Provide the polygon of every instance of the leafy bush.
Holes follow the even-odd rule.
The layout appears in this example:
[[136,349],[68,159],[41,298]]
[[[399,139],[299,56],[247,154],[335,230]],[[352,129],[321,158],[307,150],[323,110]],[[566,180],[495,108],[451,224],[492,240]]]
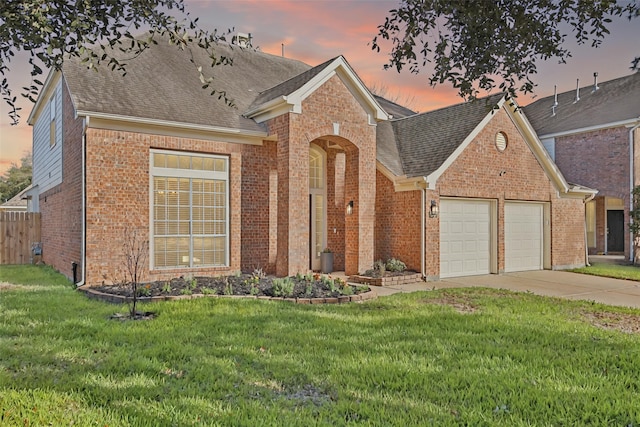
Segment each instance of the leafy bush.
[[292,295],[294,290],[295,283],[288,277],[283,278],[278,278],[273,280],[273,295],[277,297],[288,297]]
[[405,270],[406,268],[406,264],[398,259],[392,258],[391,258],[386,262],[385,266],[386,270],[390,271],[391,272],[400,272]]

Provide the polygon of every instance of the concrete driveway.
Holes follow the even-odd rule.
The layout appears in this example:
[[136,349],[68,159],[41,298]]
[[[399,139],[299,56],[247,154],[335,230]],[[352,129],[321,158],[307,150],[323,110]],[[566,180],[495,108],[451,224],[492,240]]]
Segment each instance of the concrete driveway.
[[467,287],[483,287],[535,293],[534,294],[578,300],[594,301],[612,305],[640,308],[640,282],[607,278],[560,271],[553,271],[545,270],[539,271],[509,273],[498,275],[491,275],[473,276],[445,279],[435,282],[419,283],[388,288],[374,288],[379,295],[387,295],[398,292],[409,292],[421,290]]

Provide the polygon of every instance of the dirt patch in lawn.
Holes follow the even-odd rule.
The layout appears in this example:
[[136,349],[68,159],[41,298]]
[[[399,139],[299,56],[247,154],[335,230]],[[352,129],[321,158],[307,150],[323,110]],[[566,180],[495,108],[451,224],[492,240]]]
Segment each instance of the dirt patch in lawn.
[[471,299],[463,295],[450,294],[445,292],[443,292],[439,297],[435,298],[423,299],[422,301],[423,303],[449,306],[459,313],[464,314],[470,314],[474,313],[478,310],[477,306],[472,303]]
[[640,333],[640,316],[635,314],[608,312],[583,312],[582,314],[583,318],[591,324],[602,329],[615,330],[627,333],[633,333],[635,334]]

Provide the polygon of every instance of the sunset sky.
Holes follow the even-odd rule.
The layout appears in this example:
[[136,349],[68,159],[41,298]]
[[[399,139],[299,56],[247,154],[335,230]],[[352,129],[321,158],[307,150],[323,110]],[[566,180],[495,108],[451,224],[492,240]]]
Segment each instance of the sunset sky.
[[[281,55],[283,43],[285,56],[313,65],[317,65],[337,55],[343,55],[366,84],[387,89],[387,97],[395,98],[420,112],[428,111],[461,102],[449,84],[433,88],[428,85],[428,72],[416,75],[407,72],[383,71],[389,51],[373,52],[369,44],[390,10],[399,4],[393,0],[300,0],[296,1],[256,0],[185,0],[192,16],[199,16],[202,28],[224,30],[234,27],[236,31],[252,34],[254,46],[265,52]],[[581,86],[593,83],[593,73],[598,71],[600,82],[630,74],[630,63],[634,56],[640,55],[640,22],[621,19],[610,24],[611,33],[600,48],[596,49],[586,46],[568,45],[574,56],[565,64],[559,64],[556,59],[538,65],[536,96],[552,95],[554,84],[558,85],[558,92],[574,89],[578,78]],[[13,163],[18,163],[25,152],[31,151],[31,127],[25,124],[33,104],[22,99],[21,123],[17,126],[11,126],[7,113],[8,109],[4,103],[0,106],[0,174]],[[19,57],[10,64],[11,73],[7,76],[17,97],[21,88],[29,84],[29,71],[25,56]],[[522,96],[517,100],[522,105],[528,104],[532,98]]]

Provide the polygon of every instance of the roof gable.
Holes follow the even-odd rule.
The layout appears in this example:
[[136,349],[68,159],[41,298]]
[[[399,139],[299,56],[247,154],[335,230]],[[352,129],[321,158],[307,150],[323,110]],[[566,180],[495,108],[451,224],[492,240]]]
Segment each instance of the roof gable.
[[435,188],[437,180],[486,126],[495,114],[495,109],[504,109],[522,136],[527,145],[560,194],[591,195],[596,191],[587,188],[568,184],[559,170],[544,148],[521,108],[511,99],[507,100],[504,94],[497,94],[488,97],[397,120],[391,122],[392,132],[387,127],[378,127],[378,160],[386,170],[391,172],[403,182],[412,178],[417,181],[425,181],[428,188]]
[[344,57],[340,56],[315,67],[276,86],[265,91],[260,94],[246,112],[245,116],[253,119],[260,123],[287,112],[302,113],[302,101],[303,101],[333,76],[337,75],[369,115],[371,124],[388,118],[387,114],[350,66]]

